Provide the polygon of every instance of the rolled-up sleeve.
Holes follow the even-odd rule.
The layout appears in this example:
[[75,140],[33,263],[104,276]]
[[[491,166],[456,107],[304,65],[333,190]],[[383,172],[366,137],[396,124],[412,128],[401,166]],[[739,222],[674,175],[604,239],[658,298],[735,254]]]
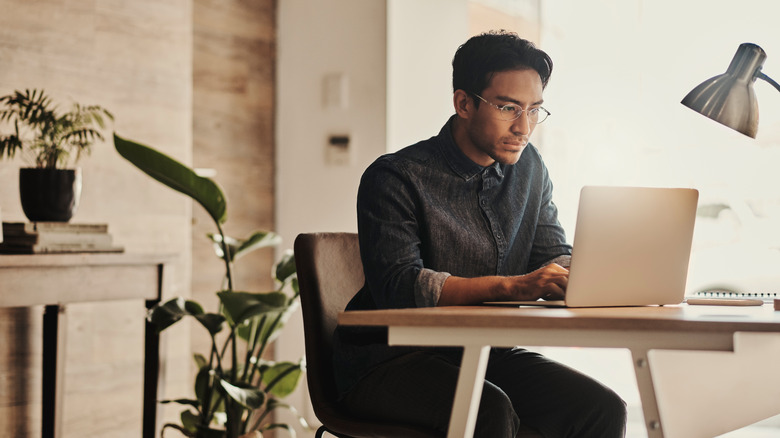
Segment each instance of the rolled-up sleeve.
[[436,307],[445,281],[451,275],[448,273],[435,271],[430,269],[425,268],[420,271],[415,286],[415,300],[418,307]]

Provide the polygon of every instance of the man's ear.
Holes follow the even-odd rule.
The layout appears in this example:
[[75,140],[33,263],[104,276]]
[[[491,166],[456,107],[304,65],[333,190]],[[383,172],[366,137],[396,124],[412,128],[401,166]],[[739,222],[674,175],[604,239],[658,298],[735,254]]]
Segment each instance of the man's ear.
[[453,99],[453,103],[457,114],[460,118],[469,119],[473,114],[476,109],[474,105],[471,96],[464,90],[459,89],[454,92]]

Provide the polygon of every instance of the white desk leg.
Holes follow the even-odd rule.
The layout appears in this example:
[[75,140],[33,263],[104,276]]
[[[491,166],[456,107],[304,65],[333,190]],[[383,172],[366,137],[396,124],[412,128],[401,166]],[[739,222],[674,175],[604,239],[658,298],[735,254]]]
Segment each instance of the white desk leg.
[[644,350],[631,350],[639,393],[642,406],[645,424],[649,438],[661,438],[664,436],[660,420],[659,410],[652,377],[648,360],[648,352]]
[[488,345],[466,345],[464,349],[462,361],[447,437],[452,438],[472,438],[474,432],[490,348]]

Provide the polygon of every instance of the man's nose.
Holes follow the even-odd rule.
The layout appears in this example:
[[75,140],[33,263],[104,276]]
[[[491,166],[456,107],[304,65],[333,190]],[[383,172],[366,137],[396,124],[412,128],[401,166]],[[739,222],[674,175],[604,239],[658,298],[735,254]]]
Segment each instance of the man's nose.
[[524,110],[518,118],[513,121],[512,126],[512,132],[516,135],[522,135],[526,136],[530,135],[532,129],[529,116],[527,110]]

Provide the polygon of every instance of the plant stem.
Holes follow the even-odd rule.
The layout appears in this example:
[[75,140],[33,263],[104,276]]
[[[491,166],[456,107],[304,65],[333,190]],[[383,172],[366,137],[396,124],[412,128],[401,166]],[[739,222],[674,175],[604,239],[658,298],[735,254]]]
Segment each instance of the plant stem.
[[231,333],[231,337],[234,339],[231,343],[231,350],[232,354],[231,358],[232,360],[231,375],[231,381],[236,383],[238,374],[238,359],[237,348],[236,335],[237,327],[234,327]]
[[[203,427],[208,428],[208,426],[211,422],[211,417],[213,417],[213,413],[211,410],[210,402],[213,397],[216,384],[216,375],[210,375],[208,388],[205,403],[204,403],[201,421]],[[209,360],[208,369],[212,371],[215,357],[217,361],[217,367],[221,374],[221,361],[217,352],[216,341],[215,337],[212,334],[211,338],[212,344],[211,352]]]
[[219,222],[215,221],[218,231],[221,237],[221,244],[223,252],[223,259],[225,263],[227,280],[228,282],[228,291],[233,292],[233,278],[231,266],[230,248],[226,241],[225,235]]
[[269,328],[265,340],[261,343],[259,351],[256,353],[255,357],[256,359],[249,377],[248,382],[251,383],[254,378],[256,372],[261,358],[268,344],[267,340],[270,335],[275,329],[282,317],[282,313],[279,313]]
[[257,348],[257,344],[261,334],[260,332],[265,325],[267,317],[265,314],[258,321],[256,318],[252,320],[253,325],[257,326],[250,330],[251,338],[247,345],[249,345],[247,349],[244,371],[242,377],[242,381],[246,382],[250,382],[247,378],[250,372],[250,368],[256,365],[257,359],[254,365],[251,360],[254,356],[255,349]]

